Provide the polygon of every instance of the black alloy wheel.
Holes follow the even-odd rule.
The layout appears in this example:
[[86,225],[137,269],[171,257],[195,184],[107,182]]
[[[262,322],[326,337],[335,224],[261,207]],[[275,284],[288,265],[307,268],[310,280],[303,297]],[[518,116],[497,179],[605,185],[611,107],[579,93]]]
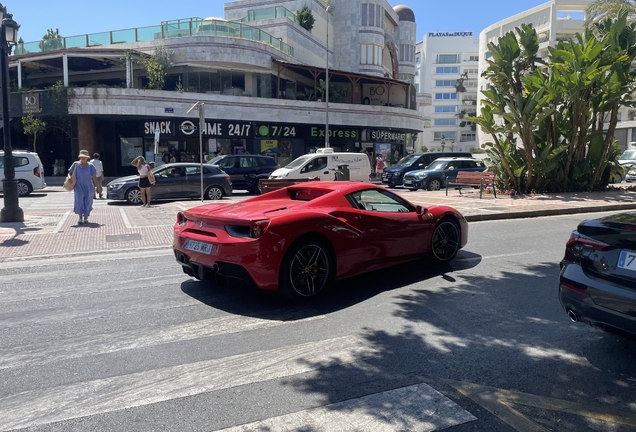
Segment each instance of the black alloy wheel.
[[431,179],[430,179],[427,185],[427,189],[430,191],[436,191],[441,189],[441,181],[437,178],[433,178]]
[[456,255],[460,248],[461,238],[460,228],[457,222],[449,218],[441,220],[439,224],[435,228],[431,240],[431,252],[435,261],[439,263],[443,263],[451,261]]
[[326,242],[318,239],[314,239],[307,241],[297,241],[287,252],[282,263],[279,276],[279,287],[282,294],[293,299],[308,299],[317,296],[323,292],[333,280],[335,275],[335,261]]
[[220,200],[223,196],[223,190],[218,186],[211,186],[206,190],[205,195],[205,197],[210,200]]

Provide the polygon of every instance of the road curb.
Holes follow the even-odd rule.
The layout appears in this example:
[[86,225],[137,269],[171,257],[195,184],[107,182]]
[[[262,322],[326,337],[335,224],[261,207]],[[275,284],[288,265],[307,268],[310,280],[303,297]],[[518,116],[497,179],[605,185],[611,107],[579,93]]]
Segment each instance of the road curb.
[[518,219],[560,215],[567,215],[585,213],[594,213],[624,210],[629,210],[636,209],[636,203],[631,204],[611,204],[598,206],[578,207],[555,209],[530,210],[524,211],[489,214],[469,215],[465,217],[468,222],[474,222],[500,220]]

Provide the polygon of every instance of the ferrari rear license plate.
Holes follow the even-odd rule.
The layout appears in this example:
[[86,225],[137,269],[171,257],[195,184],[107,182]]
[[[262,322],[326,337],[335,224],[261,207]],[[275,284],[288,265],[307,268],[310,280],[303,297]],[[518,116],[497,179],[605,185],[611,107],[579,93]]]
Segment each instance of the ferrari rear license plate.
[[618,263],[618,267],[629,270],[636,271],[636,251],[622,250],[619,257]]
[[188,239],[185,244],[185,249],[193,251],[207,254],[211,254],[215,245]]

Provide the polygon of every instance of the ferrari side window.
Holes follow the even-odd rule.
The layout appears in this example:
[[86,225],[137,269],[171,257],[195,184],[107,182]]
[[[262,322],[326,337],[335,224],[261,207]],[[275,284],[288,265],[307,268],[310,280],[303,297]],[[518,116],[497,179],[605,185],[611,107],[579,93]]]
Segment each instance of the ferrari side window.
[[370,189],[368,190],[360,191],[349,195],[351,201],[355,202],[358,208],[370,211],[379,212],[399,213],[416,211],[413,207],[401,198],[387,191],[375,189]]

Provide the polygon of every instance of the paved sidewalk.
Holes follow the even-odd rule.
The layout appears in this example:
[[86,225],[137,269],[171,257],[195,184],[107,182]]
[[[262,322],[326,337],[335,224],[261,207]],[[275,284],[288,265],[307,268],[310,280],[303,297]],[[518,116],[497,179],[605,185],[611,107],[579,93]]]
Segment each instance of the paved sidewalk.
[[[81,254],[108,253],[149,248],[165,248],[172,243],[172,228],[178,211],[201,205],[201,201],[196,200],[154,203],[149,209],[106,200],[96,200],[88,225],[78,225],[78,217],[72,213],[74,195],[65,191],[59,186],[49,186],[46,190],[33,192],[33,196],[19,201],[24,212],[25,223],[0,223],[0,262],[8,263],[28,259]],[[513,197],[486,195],[480,200],[478,191],[468,191],[460,195],[455,189],[446,196],[445,191],[409,191],[397,187],[395,191],[414,203],[425,206],[438,205],[449,205],[459,210],[470,222],[479,221],[534,217],[552,215],[636,209],[636,191],[618,190],[599,193],[557,194]],[[239,191],[232,197],[221,202],[239,201],[250,196]]]

